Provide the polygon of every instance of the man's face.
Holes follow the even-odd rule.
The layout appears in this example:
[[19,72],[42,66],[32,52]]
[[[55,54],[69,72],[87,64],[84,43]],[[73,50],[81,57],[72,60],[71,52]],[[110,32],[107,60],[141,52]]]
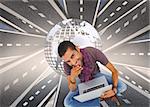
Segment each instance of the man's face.
[[62,57],[65,62],[69,65],[73,67],[80,66],[82,66],[82,55],[79,48],[75,48],[78,50],[73,50],[70,48],[68,48],[64,55]]

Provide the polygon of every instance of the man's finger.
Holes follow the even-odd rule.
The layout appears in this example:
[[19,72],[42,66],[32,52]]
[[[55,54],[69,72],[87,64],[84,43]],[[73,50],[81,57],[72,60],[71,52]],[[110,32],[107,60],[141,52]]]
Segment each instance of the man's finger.
[[100,98],[104,98],[104,93],[102,93],[102,96],[101,94]]

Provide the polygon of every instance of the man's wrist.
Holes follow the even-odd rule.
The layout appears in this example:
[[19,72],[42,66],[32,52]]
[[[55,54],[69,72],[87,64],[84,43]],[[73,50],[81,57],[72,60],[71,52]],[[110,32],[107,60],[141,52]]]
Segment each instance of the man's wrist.
[[71,85],[72,84],[76,84],[77,83],[70,80]]
[[70,82],[73,84],[77,83],[76,82],[75,78],[71,77],[70,78]]
[[117,86],[113,85],[114,86],[112,87],[117,89]]
[[117,87],[113,87],[113,89],[112,89],[116,95],[117,93]]

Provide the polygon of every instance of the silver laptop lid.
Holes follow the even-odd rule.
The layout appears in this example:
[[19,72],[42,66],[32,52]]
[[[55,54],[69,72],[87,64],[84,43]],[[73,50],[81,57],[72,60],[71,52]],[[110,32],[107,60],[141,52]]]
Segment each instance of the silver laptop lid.
[[79,94],[83,94],[97,89],[107,86],[108,84],[107,80],[106,80],[105,76],[102,76],[91,80],[90,81],[78,84]]

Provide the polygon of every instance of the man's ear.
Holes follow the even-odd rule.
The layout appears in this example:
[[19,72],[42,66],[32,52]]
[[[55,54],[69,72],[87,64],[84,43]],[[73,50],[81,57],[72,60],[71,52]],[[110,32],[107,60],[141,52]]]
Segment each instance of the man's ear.
[[80,48],[77,46],[76,45],[76,49],[79,53],[80,52]]

